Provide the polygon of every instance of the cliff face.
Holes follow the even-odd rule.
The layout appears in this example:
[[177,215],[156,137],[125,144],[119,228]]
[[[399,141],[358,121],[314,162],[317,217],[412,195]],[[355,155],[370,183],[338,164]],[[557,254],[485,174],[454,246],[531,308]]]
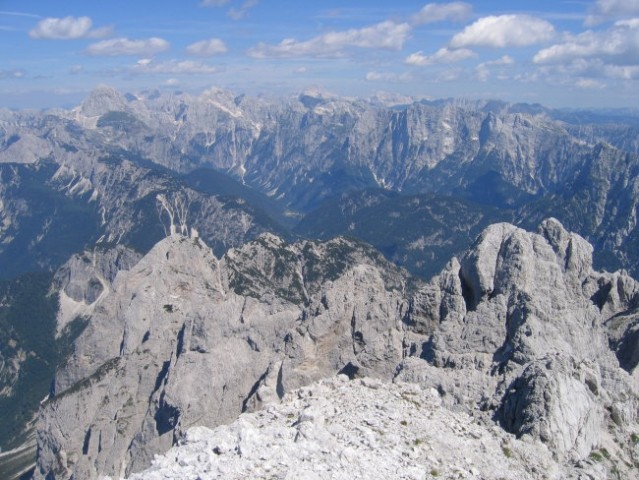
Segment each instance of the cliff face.
[[418,383],[423,390],[435,389],[442,408],[473,416],[482,424],[498,423],[505,430],[551,451],[554,462],[569,469],[589,468],[591,452],[606,448],[606,466],[593,470],[596,479],[612,468],[629,473],[636,453],[630,435],[639,434],[637,422],[636,344],[627,340],[635,333],[638,284],[624,273],[599,273],[592,270],[592,247],[551,218],[533,234],[505,223],[488,227],[462,259],[454,259],[429,284],[414,279],[387,262],[371,248],[342,238],[323,243],[309,242],[287,244],[270,233],[217,259],[200,239],[175,235],[160,242],[130,270],[118,273],[107,294],[96,299],[89,320],[67,364],[56,375],[54,393],[41,408],[38,429],[39,454],[36,478],[95,478],[101,475],[124,476],[148,467],[154,454],[168,450],[193,426],[214,426],[232,422],[239,414],[282,399],[288,391],[340,372],[350,377],[366,376]]
[[550,219],[541,224],[536,235],[506,224],[498,224],[487,228],[460,263],[453,261],[440,277],[440,292],[429,310],[440,311],[439,326],[422,347],[421,356],[425,363],[410,357],[401,363],[398,378],[432,386],[445,393],[444,402],[455,409],[487,411],[508,431],[520,437],[530,437],[546,444],[558,460],[577,463],[602,446],[618,455],[621,462],[632,462],[634,447],[628,435],[636,429],[637,401],[636,362],[620,365],[620,360],[633,356],[614,347],[612,324],[618,323],[617,330],[633,331],[633,316],[627,313],[637,308],[637,283],[623,273],[608,274],[592,271],[592,247],[579,236],[567,232],[556,220]]
[[174,236],[159,243],[128,272],[121,272],[112,284],[110,294],[96,301],[86,329],[76,342],[74,354],[56,376],[55,393],[43,407],[39,428],[40,454],[38,476],[54,472],[56,478],[94,478],[99,474],[123,475],[147,466],[155,453],[168,449],[189,426],[226,424],[245,411],[282,396],[284,392],[345,368],[390,377],[403,355],[404,326],[402,321],[408,305],[402,292],[406,282],[405,275],[372,252],[370,248],[341,239],[323,244],[307,243],[288,245],[270,234],[218,260],[199,239]]

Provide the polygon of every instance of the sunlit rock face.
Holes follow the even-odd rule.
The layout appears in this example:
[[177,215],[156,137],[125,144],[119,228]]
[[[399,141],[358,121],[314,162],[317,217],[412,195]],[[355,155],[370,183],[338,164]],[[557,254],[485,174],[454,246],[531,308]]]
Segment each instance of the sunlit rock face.
[[[341,238],[326,242],[287,243],[270,233],[217,259],[201,239],[176,234],[162,241],[129,270],[120,272],[96,304],[67,364],[57,373],[52,397],[42,406],[38,426],[39,456],[36,478],[88,478],[129,476],[150,466],[152,458],[186,437],[189,445],[209,441],[187,431],[196,426],[212,427],[232,423],[239,414],[281,402],[291,390],[340,373],[354,379],[365,376],[381,380],[413,383],[431,409],[462,423],[470,420],[491,431],[491,443],[517,439],[535,446],[534,472],[517,455],[523,478],[538,478],[543,465],[552,465],[558,479],[584,472],[602,479],[614,468],[632,475],[633,443],[628,439],[637,431],[637,390],[632,350],[624,341],[634,330],[638,284],[624,273],[602,273],[592,270],[592,247],[579,236],[566,231],[558,221],[549,218],[534,234],[505,223],[488,227],[464,256],[452,259],[440,275],[428,282],[414,279],[363,244]],[[504,449],[490,448],[487,470],[502,464]],[[443,459],[449,455],[440,444],[430,456]],[[593,462],[592,453],[606,450],[604,463]],[[401,409],[417,408],[421,401],[401,403]],[[380,401],[384,408],[393,409],[393,402]]]

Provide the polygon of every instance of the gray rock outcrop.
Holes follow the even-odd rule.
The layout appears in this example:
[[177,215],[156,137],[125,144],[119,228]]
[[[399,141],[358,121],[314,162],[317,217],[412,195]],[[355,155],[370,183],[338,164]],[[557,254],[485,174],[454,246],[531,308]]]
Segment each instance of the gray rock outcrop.
[[592,270],[592,247],[580,237],[565,230],[556,220],[548,219],[533,234],[505,223],[489,226],[460,260],[453,258],[442,272],[428,284],[412,278],[365,245],[341,238],[322,243],[308,241],[290,245],[270,233],[217,259],[200,239],[174,235],[159,243],[129,271],[117,274],[109,294],[99,300],[66,365],[55,377],[55,394],[42,406],[38,428],[39,454],[36,478],[95,478],[101,475],[126,476],[150,466],[153,456],[178,442],[190,427],[229,424],[241,413],[281,400],[288,391],[340,372],[352,378],[365,376],[419,383],[422,389],[436,391],[443,408],[473,416],[478,424],[499,428],[535,445],[569,472],[585,469],[593,478],[602,479],[612,470],[635,476],[638,395],[633,351],[624,332],[634,332],[638,284],[622,272],[611,274]]
[[[615,356],[613,338],[624,338],[618,331],[632,331],[634,317],[627,313],[637,301],[637,283],[623,273],[601,273],[592,270],[592,247],[580,237],[566,231],[554,218],[541,223],[538,233],[529,233],[506,223],[488,227],[460,262],[453,261],[433,283],[441,287],[424,309],[440,314],[429,321],[439,324],[426,343],[412,346],[427,363],[410,358],[403,361],[397,378],[432,386],[444,394],[443,401],[452,408],[468,411],[479,410],[488,413],[508,430],[520,437],[527,436],[546,443],[558,460],[578,462],[601,446],[617,452],[619,463],[632,462],[634,448],[628,440],[628,431],[637,429],[637,386],[633,364],[627,361],[629,348],[618,348]],[[617,324],[617,333],[610,329],[610,324],[622,322],[618,315],[625,315],[625,327]]]
[[214,479],[245,479],[300,478],[317,480],[325,478],[348,480],[355,478],[416,480],[443,479],[530,480],[541,478],[552,480],[578,478],[571,469],[552,459],[543,445],[515,439],[501,429],[479,424],[470,415],[441,408],[441,399],[437,391],[399,382],[394,384],[368,378],[349,381],[343,375],[318,382],[287,394],[280,405],[272,405],[260,412],[242,415],[230,425],[214,428],[196,427],[188,431],[183,441],[165,454],[155,458],[150,468],[128,478],[132,480],[179,480],[187,478]]
[[94,478],[101,474],[124,475],[148,466],[154,454],[171,447],[189,426],[230,423],[240,412],[259,407],[264,401],[281,397],[284,392],[345,369],[349,374],[375,374],[390,377],[403,355],[404,274],[366,247],[340,238],[322,245],[309,242],[289,246],[271,234],[217,259],[199,239],[173,236],[159,243],[128,272],[121,272],[112,284],[110,293],[100,300],[65,367],[58,372],[54,386],[55,393],[42,408],[38,431],[40,454],[36,479],[53,473],[55,478]]

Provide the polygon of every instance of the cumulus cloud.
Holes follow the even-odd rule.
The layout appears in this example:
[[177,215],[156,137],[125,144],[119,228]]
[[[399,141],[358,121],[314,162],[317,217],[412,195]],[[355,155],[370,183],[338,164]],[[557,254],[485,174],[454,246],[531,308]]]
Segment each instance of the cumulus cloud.
[[551,40],[555,34],[554,28],[548,21],[527,15],[502,15],[483,17],[474,22],[452,38],[450,44],[451,48],[458,48],[476,46],[497,48],[529,46]]
[[412,16],[411,20],[413,24],[420,25],[448,20],[454,22],[465,22],[472,14],[472,5],[464,2],[452,2],[442,4],[434,3],[428,4],[421,9],[418,13]]
[[488,80],[491,74],[492,67],[502,67],[512,65],[515,63],[514,59],[508,55],[505,55],[498,59],[484,62],[477,65],[475,69],[477,79],[483,82]]
[[445,47],[430,55],[423,55],[421,51],[409,55],[405,60],[406,64],[418,66],[426,66],[438,64],[448,64],[457,62],[476,57],[476,55],[472,50],[463,48],[454,50]]
[[607,20],[627,16],[639,16],[639,2],[635,0],[597,0],[589,15],[584,22],[586,26],[593,26],[601,23]]
[[92,29],[93,23],[91,18],[85,16],[81,17],[76,17],[69,16],[62,18],[46,18],[40,21],[33,29],[29,31],[29,37],[36,39],[47,39],[68,40],[86,38],[101,38],[111,35],[113,31],[113,27],[103,27],[96,29]]
[[618,21],[609,30],[601,32],[587,31],[575,36],[569,36],[562,42],[541,50],[534,56],[533,61],[539,64],[554,64],[572,62],[576,60],[597,60],[607,64],[621,66],[639,64],[639,19],[623,21]]
[[215,38],[211,38],[213,39],[204,40],[193,43],[186,47],[187,54],[195,56],[205,57],[217,55],[226,53],[228,50],[225,44],[222,40]]
[[164,62],[155,62],[150,59],[141,59],[131,69],[131,73],[140,74],[166,74],[170,75],[191,74],[211,74],[219,72],[215,67],[200,62],[192,61],[179,61],[175,60]]
[[572,85],[575,83],[575,79],[610,79],[626,81],[631,80],[639,80],[639,65],[616,65],[606,64],[602,61],[598,59],[578,59],[574,61],[564,64],[541,65],[539,72],[549,77],[553,77],[560,80],[563,80],[563,84]]
[[485,65],[492,66],[499,66],[512,65],[516,62],[515,61],[512,57],[508,55],[504,55],[498,59],[490,61],[485,62]]
[[533,57],[533,61],[539,66],[539,71],[550,78],[565,79],[571,87],[580,81],[582,85],[595,85],[595,81],[603,85],[602,80],[608,79],[624,81],[634,81],[639,80],[639,19],[617,21],[604,31],[586,31],[576,35],[566,35],[562,42],[541,50]]
[[94,56],[152,56],[158,53],[163,52],[169,49],[171,45],[165,40],[157,37],[153,37],[148,39],[134,40],[126,38],[117,38],[106,40],[92,44],[86,50],[86,54]]
[[276,45],[260,43],[248,51],[248,55],[254,58],[329,57],[343,56],[345,49],[354,47],[398,50],[402,48],[411,31],[411,27],[406,23],[396,23],[392,21],[385,21],[377,24],[359,29],[351,29],[344,31],[337,31],[329,32],[305,41],[298,41],[294,39],[286,39]]
[[229,10],[228,15],[231,18],[235,20],[239,20],[245,17],[251,9],[258,5],[259,0],[246,0],[241,6],[241,7],[237,9],[233,8]]

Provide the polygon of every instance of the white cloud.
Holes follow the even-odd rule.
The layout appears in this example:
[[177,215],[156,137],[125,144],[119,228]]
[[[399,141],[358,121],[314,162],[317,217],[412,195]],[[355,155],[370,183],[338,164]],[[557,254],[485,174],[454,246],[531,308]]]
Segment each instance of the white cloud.
[[139,40],[131,40],[127,38],[117,38],[106,40],[92,44],[86,49],[86,53],[93,56],[151,56],[169,49],[170,45],[166,40],[156,37]]
[[170,78],[165,81],[165,85],[170,86],[176,86],[180,84],[179,80],[175,78]]
[[189,55],[205,57],[220,54],[225,54],[228,50],[225,44],[222,40],[215,38],[212,39],[204,40],[193,43],[186,47],[186,51]]
[[578,88],[585,89],[600,89],[607,88],[605,84],[599,81],[592,79],[579,79],[575,84]]
[[617,21],[607,29],[602,31],[586,31],[576,35],[566,35],[562,42],[541,50],[533,57],[533,61],[539,66],[540,73],[568,85],[573,86],[580,82],[582,88],[588,85],[594,86],[596,81],[603,85],[605,79],[618,80],[623,82],[639,80],[639,20],[635,19]]
[[639,16],[639,1],[635,0],[597,0],[589,15],[584,22],[586,26],[593,26],[601,23],[609,19],[618,18],[628,16]]
[[483,82],[487,81],[490,77],[491,73],[491,67],[502,67],[512,65],[516,62],[511,56],[505,55],[500,58],[495,60],[484,62],[479,64],[475,67],[475,71],[477,79]]
[[258,5],[259,0],[245,0],[241,7],[237,9],[233,8],[229,10],[228,15],[231,18],[235,20],[239,20],[245,17],[251,9]]
[[639,3],[635,0],[597,0],[595,10],[598,13],[606,15],[630,15],[639,14]]
[[140,74],[166,74],[170,75],[193,74],[211,74],[219,72],[215,67],[200,62],[192,61],[179,61],[175,60],[164,62],[155,62],[150,59],[141,59],[130,69],[131,73]]
[[200,3],[201,6],[210,6],[219,7],[223,6],[229,2],[229,0],[202,0]]
[[508,55],[505,55],[500,58],[492,61],[489,61],[485,62],[485,65],[492,66],[499,66],[512,65],[516,62],[513,58]]
[[449,45],[454,48],[477,46],[498,48],[527,46],[548,41],[552,39],[555,33],[554,27],[548,21],[527,15],[503,15],[499,16],[488,16],[479,19],[454,36]]
[[344,31],[337,31],[329,32],[305,41],[298,41],[294,39],[286,39],[276,45],[260,43],[248,51],[248,55],[254,58],[316,57],[328,57],[343,56],[345,49],[354,47],[365,48],[400,50],[403,46],[411,31],[411,27],[406,23],[396,23],[392,21],[385,21],[377,24],[359,29],[351,29]]
[[421,9],[418,13],[412,16],[411,20],[414,25],[419,25],[438,22],[448,20],[455,22],[462,22],[467,20],[472,14],[472,5],[464,2],[452,2],[442,4],[434,3],[428,4]]
[[639,64],[639,21],[633,20],[616,22],[608,31],[599,32],[587,31],[575,36],[567,36],[563,43],[559,43],[541,50],[534,56],[533,61],[538,64],[557,64],[571,62],[580,59],[595,59],[607,64],[622,66]]
[[370,71],[365,75],[365,80],[371,82],[381,81],[386,82],[395,82],[399,83],[412,81],[413,77],[409,73],[405,73],[399,74],[392,72],[384,72]]
[[634,19],[629,19],[617,21],[614,26],[617,27],[639,28],[639,18],[632,18]]
[[389,72],[381,72],[371,71],[366,74],[365,79],[368,81],[385,81],[389,79],[395,77],[393,76],[397,75]]
[[421,51],[411,54],[405,60],[406,64],[418,66],[426,66],[438,64],[448,64],[457,62],[476,57],[476,55],[472,50],[466,49],[462,49],[452,50],[445,47],[440,49],[432,55],[423,55]]
[[69,16],[62,18],[46,18],[40,21],[33,29],[29,31],[29,37],[36,39],[49,39],[68,40],[86,38],[101,38],[111,35],[113,31],[113,27],[103,27],[96,29],[92,29],[93,23],[90,17],[76,17]]

